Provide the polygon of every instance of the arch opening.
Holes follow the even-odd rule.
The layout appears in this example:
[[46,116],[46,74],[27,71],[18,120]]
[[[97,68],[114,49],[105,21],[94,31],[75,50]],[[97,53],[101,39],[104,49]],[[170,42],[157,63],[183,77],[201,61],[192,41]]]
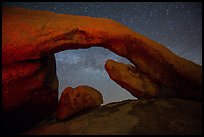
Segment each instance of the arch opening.
[[90,47],[92,48],[85,49],[71,50],[67,50],[56,53],[55,52],[56,63],[56,67],[57,75],[59,83],[58,93],[60,98],[62,92],[66,87],[70,86],[74,88],[80,85],[87,85],[92,87],[100,91],[103,97],[103,104],[101,105],[104,105],[108,103],[115,102],[128,99],[136,99],[135,97],[130,94],[127,90],[121,87],[116,83],[110,79],[104,67],[105,63],[106,60],[111,59],[124,63],[128,64],[132,64],[130,61],[125,58],[122,57],[117,55],[109,50],[101,47]]

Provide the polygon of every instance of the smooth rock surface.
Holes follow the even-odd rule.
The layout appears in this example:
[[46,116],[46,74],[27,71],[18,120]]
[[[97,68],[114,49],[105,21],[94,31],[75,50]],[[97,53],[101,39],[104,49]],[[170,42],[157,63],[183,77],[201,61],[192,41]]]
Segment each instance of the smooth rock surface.
[[56,118],[59,120],[63,120],[85,109],[92,108],[99,106],[103,103],[103,98],[100,92],[97,90],[93,88],[86,85],[82,85],[75,88],[68,87],[63,91],[58,104],[57,112]]
[[44,122],[40,127],[36,128],[24,133],[28,135],[77,135],[75,134],[84,135],[95,135],[93,134],[102,135],[108,135],[106,134],[115,135],[134,135],[132,134],[139,135],[162,135],[160,134],[169,135],[179,134],[186,135],[196,135],[202,133],[202,104],[198,102],[193,101],[174,98],[163,99],[150,99],[132,100],[128,100],[120,102],[112,103],[99,107],[93,110],[89,110],[65,121],[61,122],[56,122],[53,118],[49,121]]
[[137,98],[151,98],[158,97],[159,95],[160,90],[158,85],[154,82],[146,75],[140,71],[135,67],[131,65],[118,62],[108,59],[105,64],[105,68],[108,73],[110,78],[122,87],[129,91],[131,94]]

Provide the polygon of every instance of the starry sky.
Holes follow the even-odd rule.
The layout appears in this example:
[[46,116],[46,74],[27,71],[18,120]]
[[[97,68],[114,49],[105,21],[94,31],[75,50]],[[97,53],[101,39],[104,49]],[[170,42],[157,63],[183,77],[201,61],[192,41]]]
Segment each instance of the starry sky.
[[[115,20],[142,34],[143,35],[164,45],[176,54],[196,63],[202,65],[202,2],[26,2],[6,2],[2,5],[18,6],[30,9],[51,11],[56,13],[63,14],[83,15],[86,16],[108,18]],[[111,102],[120,101],[126,99],[135,99],[129,92],[122,88],[110,79],[104,68],[105,61],[108,59],[112,59],[120,62],[132,64],[127,59],[120,57],[106,49],[98,47],[93,47],[88,49],[70,50],[60,52],[55,54],[57,66],[57,74],[59,82],[59,97],[64,88],[69,86],[74,87],[81,85],[88,85],[97,89],[103,94],[104,104]]]

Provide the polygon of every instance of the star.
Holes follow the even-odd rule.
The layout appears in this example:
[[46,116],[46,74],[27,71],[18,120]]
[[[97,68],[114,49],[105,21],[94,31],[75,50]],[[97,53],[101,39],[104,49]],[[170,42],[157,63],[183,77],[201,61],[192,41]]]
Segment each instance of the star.
[[[189,3],[185,2],[48,2],[3,2],[3,5],[19,6],[30,9],[39,10],[44,10],[64,14],[69,14],[87,16],[102,18],[109,18],[119,22],[127,26],[133,30],[155,41],[164,45],[173,52],[181,56],[198,64],[202,65],[202,2],[193,2]],[[71,86],[75,87],[81,84],[86,84],[100,90],[103,95],[104,100],[104,104],[115,101],[126,99],[135,99],[129,92],[122,88],[110,79],[104,68],[105,60],[110,59],[122,62],[127,64],[131,64],[128,60],[113,53],[109,50],[97,47],[87,49],[63,51],[55,54],[56,60],[57,74],[59,82],[59,96],[65,87]]]

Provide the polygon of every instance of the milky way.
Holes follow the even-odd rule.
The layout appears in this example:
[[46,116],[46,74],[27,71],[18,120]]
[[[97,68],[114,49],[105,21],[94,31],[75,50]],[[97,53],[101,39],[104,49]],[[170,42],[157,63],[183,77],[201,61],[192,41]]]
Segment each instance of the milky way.
[[[202,65],[202,2],[135,2],[63,2],[28,2],[30,3],[22,2],[11,2],[9,3],[3,3],[3,5],[9,5],[22,7],[30,9],[45,10],[63,14],[68,14],[89,16],[96,17],[109,18],[117,21],[129,27],[147,37],[161,43],[178,55],[183,57],[196,63]],[[108,59],[112,59],[118,61],[126,63],[130,63],[129,61],[112,53],[106,49],[95,47],[87,49],[63,51],[55,54],[57,65],[57,73],[59,81],[59,94],[65,87],[70,86],[75,87],[79,85],[89,85],[99,90],[103,96],[105,104],[111,102],[126,99],[133,99],[134,97],[130,95],[127,91],[119,86],[109,78],[107,73],[104,68],[105,61]]]

